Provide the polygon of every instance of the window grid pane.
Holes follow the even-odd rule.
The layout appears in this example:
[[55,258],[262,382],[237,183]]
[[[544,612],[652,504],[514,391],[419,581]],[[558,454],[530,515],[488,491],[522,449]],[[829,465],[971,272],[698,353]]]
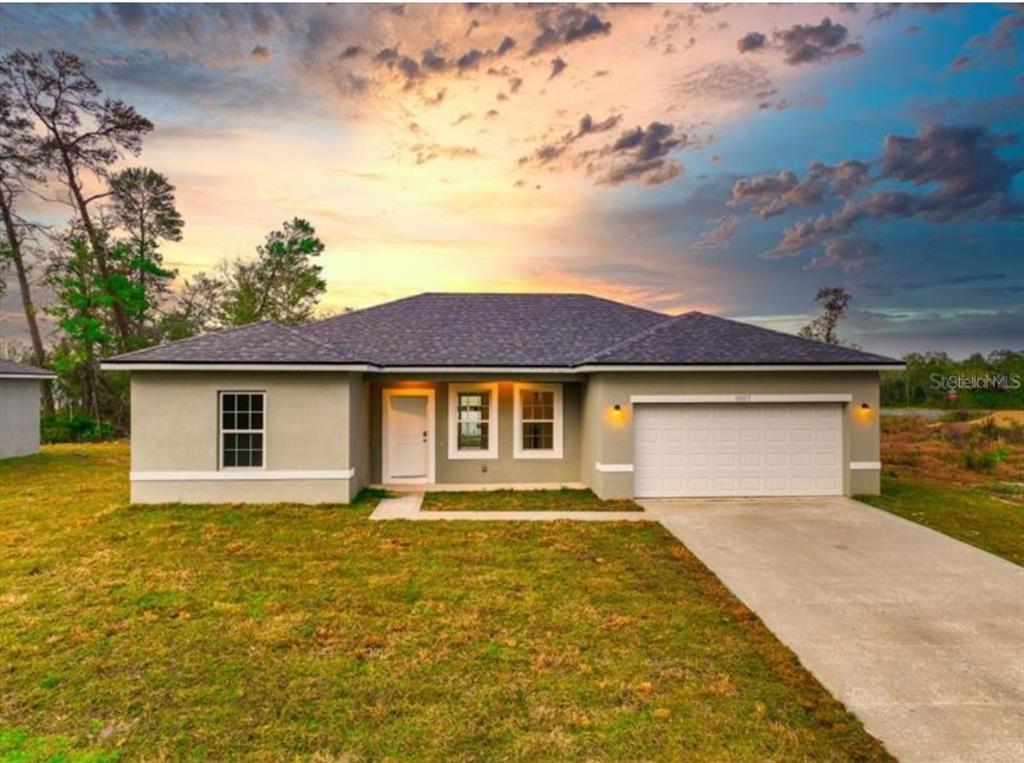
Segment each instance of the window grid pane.
[[459,392],[457,398],[457,449],[462,450],[487,450],[489,445],[489,427],[490,391],[475,391],[473,392]]
[[555,415],[554,392],[549,390],[522,390],[520,399],[521,405],[521,441],[523,450],[554,450],[554,423]]
[[523,425],[523,448],[527,450],[549,450],[553,449],[553,423],[549,422],[525,422]]
[[263,393],[221,393],[221,417],[222,446],[221,463],[223,467],[261,467],[263,463],[263,410],[264,406]]

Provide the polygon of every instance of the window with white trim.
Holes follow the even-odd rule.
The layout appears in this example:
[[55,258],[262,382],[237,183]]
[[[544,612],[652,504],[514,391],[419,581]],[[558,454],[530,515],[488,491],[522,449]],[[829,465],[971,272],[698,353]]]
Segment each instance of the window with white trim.
[[220,465],[224,469],[263,467],[264,463],[265,435],[265,394],[261,392],[220,392]]
[[498,454],[498,383],[453,383],[449,385],[448,406],[449,431],[448,446],[449,459],[495,459]]
[[514,420],[515,424],[514,457],[523,459],[536,458],[561,458],[563,454],[563,417],[562,384],[515,384],[514,389]]

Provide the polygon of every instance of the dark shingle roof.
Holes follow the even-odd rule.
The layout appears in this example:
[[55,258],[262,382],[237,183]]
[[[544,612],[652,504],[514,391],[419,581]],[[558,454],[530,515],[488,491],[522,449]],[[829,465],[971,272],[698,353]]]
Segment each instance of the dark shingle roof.
[[0,376],[20,376],[31,377],[50,378],[55,375],[52,371],[7,360],[0,359]]
[[304,329],[312,336],[331,344],[347,357],[384,365],[427,366],[566,366],[665,319],[664,315],[587,295],[569,294],[435,294],[429,293],[342,315],[310,325]]
[[265,363],[269,364],[322,363],[338,363],[346,360],[330,347],[306,335],[300,330],[269,321],[263,321],[236,328],[205,334],[171,343],[119,355],[106,362],[201,363]]
[[617,345],[601,351],[587,359],[588,363],[607,365],[642,365],[805,364],[893,364],[899,362],[890,358],[841,346],[827,344],[741,322],[697,312],[690,312],[664,321],[648,330]]
[[894,364],[898,361],[853,349],[828,345],[722,318],[694,312],[674,317],[586,295],[572,294],[444,294],[428,293],[349,313],[295,328],[267,322],[209,334],[115,357],[106,363],[155,363],[365,364],[382,367],[577,367],[584,365]]

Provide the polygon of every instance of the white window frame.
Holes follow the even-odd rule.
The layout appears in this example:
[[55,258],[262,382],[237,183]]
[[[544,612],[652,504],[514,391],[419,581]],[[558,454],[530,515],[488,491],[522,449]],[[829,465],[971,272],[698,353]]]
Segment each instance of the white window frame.
[[[498,458],[499,426],[499,383],[450,383],[448,387],[448,459],[453,460],[494,460]],[[460,450],[458,446],[458,429],[459,421],[458,398],[460,393],[488,391],[490,398],[488,424],[488,449]]]
[[[563,403],[563,385],[556,383],[514,383],[513,388],[514,412],[513,455],[514,459],[563,459],[563,432],[564,426]],[[522,448],[522,423],[523,425],[521,393],[525,390],[549,391],[553,393],[554,420],[553,425],[553,448],[549,450],[529,449]]]
[[[218,470],[226,472],[263,471],[267,468],[268,453],[267,440],[267,395],[265,390],[220,390],[218,394],[217,419],[218,441],[217,445],[218,449],[217,458]],[[238,430],[238,429],[225,430],[223,426],[223,399],[225,394],[230,395],[259,395],[262,399],[263,428],[259,429]],[[260,434],[262,438],[262,451],[261,466],[225,466],[223,462],[225,434]]]

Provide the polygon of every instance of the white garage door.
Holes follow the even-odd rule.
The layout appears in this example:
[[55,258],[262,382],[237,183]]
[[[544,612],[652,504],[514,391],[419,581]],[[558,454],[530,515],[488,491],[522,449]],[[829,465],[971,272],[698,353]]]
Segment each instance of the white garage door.
[[842,407],[837,404],[771,404],[637,404],[634,409],[634,466],[635,494],[639,497],[838,495],[842,493]]

